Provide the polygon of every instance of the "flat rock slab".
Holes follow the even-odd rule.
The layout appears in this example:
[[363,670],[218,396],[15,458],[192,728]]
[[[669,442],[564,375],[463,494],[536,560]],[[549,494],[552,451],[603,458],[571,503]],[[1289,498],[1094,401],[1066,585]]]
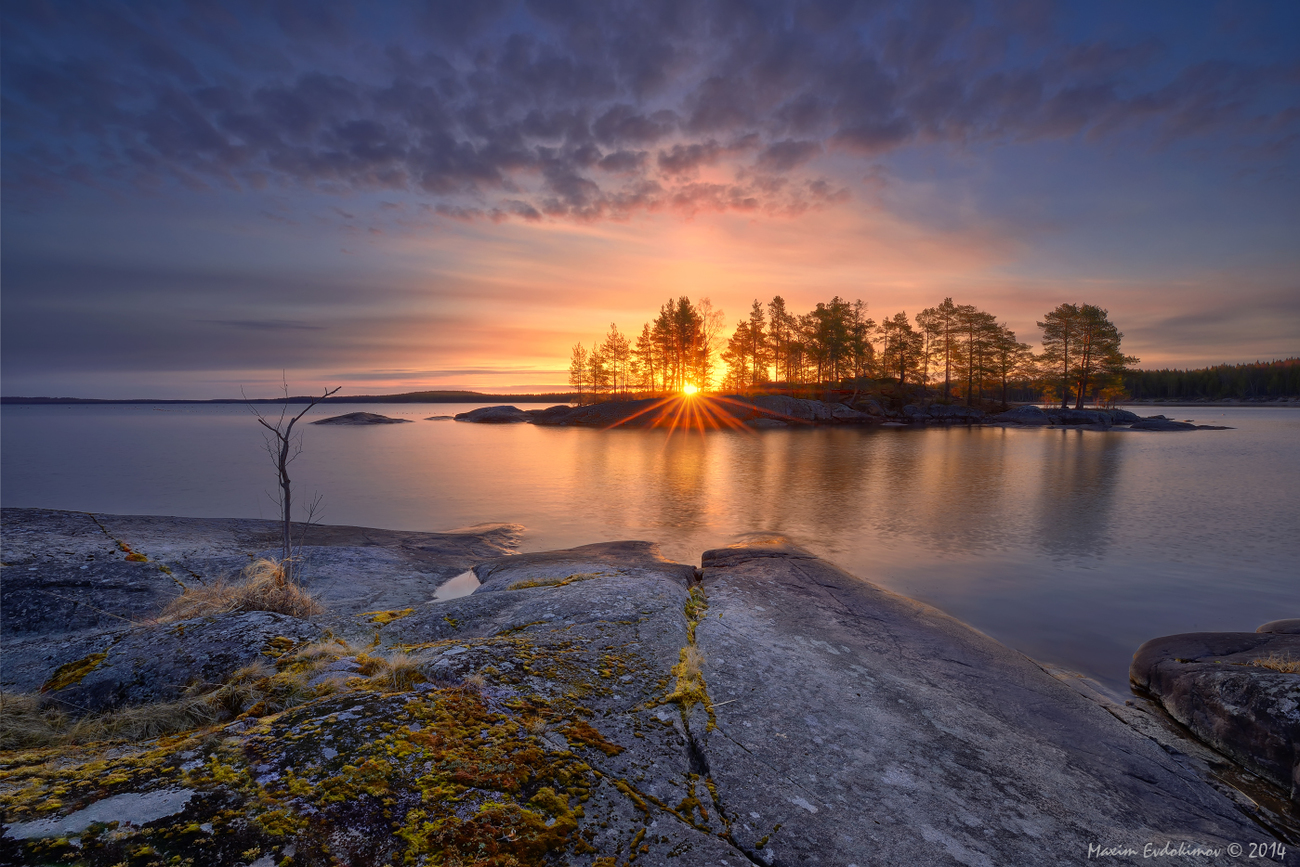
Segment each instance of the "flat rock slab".
[[[32,509],[3,509],[3,592],[0,596],[0,689],[28,691],[48,682],[58,668],[100,652],[123,635],[147,627],[188,586],[236,578],[256,556],[278,557],[279,522],[247,519],[197,519],[151,516],[125,516]],[[445,533],[406,532],[357,527],[322,525],[306,528],[301,575],[304,586],[324,604],[328,612],[316,619],[316,625],[349,637],[370,637],[376,628],[367,613],[415,606],[431,599],[439,586],[479,562],[505,555],[516,547],[522,528],[514,524],[487,524]]]
[[1194,633],[1170,636],[1149,641],[1139,648],[1129,671],[1133,685],[1156,699],[1170,715],[1211,746],[1289,792],[1292,800],[1300,803],[1300,673],[1270,668],[1260,662],[1287,661],[1300,664],[1300,634],[1272,633]]
[[520,589],[515,586],[526,583],[554,584],[565,581],[617,575],[648,578],[666,577],[686,585],[696,577],[694,567],[669,561],[660,556],[658,544],[642,541],[620,541],[583,546],[569,550],[523,554],[494,559],[475,566],[474,571],[481,583],[475,594],[508,589]]
[[[460,599],[424,604],[381,627],[378,653],[400,648],[419,661],[428,681],[391,694],[340,680],[338,693],[273,716],[239,721],[214,733],[149,745],[148,752],[82,750],[53,769],[34,764],[0,780],[9,830],[0,843],[0,861],[34,862],[62,851],[82,863],[111,866],[147,844],[163,863],[175,853],[212,865],[247,864],[254,848],[279,864],[292,851],[295,865],[378,864],[431,859],[469,863],[603,865],[636,854],[636,865],[744,864],[745,856],[728,838],[677,704],[665,700],[673,685],[672,671],[689,639],[686,611],[694,568],[665,561],[649,543],[616,543],[599,560],[591,548],[512,557],[508,576],[530,587],[481,591]],[[56,838],[112,798],[182,789],[193,796],[152,823],[69,843]],[[4,796],[53,784],[63,786],[60,802],[27,797],[4,802]],[[550,582],[572,562],[600,567],[575,581]]]
[[[1201,846],[1271,841],[1228,801],[1157,746],[1020,655],[932,608],[877,588],[784,543],[705,552],[703,582],[709,610],[695,632],[717,726],[707,733],[698,708],[690,727],[701,739],[718,799],[733,818],[730,831],[754,861],[767,864],[1012,864],[1084,863],[1093,847]],[[1236,863],[1225,854],[1195,863]]]
[[[652,542],[621,542],[502,557],[515,529],[495,526],[448,535],[322,527],[318,590],[345,612],[309,622],[258,614],[21,640],[34,653],[54,645],[77,679],[46,694],[94,701],[101,681],[131,703],[141,685],[212,677],[254,654],[284,653],[324,625],[366,628],[365,653],[405,658],[425,679],[408,687],[357,677],[363,651],[355,648],[318,672],[335,691],[286,710],[138,745],[90,744],[71,750],[4,754],[0,790],[0,863],[78,863],[106,867],[136,858],[159,866],[177,857],[211,865],[293,864],[516,863],[674,865],[1086,863],[1091,848],[1270,843],[1244,814],[1162,748],[1022,657],[937,611],[859,581],[778,538],[753,537],[745,546],[706,553],[701,586],[696,568],[664,560]],[[408,571],[423,555],[430,569],[478,562],[479,589],[463,598],[429,601],[429,583]],[[140,821],[106,832],[95,823],[109,806],[136,804]],[[694,660],[701,660],[708,694],[689,684]],[[184,541],[189,563],[205,550],[198,535]],[[369,616],[354,609],[377,602],[401,609]],[[143,532],[141,519],[124,519],[113,533]],[[1223,855],[1169,863],[1240,863]],[[232,526],[215,521],[214,534],[228,544]],[[99,660],[87,639],[110,639]],[[29,538],[27,553],[50,550]]]
[[365,412],[355,412],[310,422],[314,425],[380,425],[408,423],[413,420],[388,417],[380,414]]

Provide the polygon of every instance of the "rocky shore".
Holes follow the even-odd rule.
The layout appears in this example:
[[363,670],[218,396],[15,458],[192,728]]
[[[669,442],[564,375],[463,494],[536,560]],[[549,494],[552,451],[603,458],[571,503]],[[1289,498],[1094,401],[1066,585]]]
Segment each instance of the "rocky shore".
[[457,421],[486,424],[528,423],[543,426],[617,427],[722,426],[724,422],[758,428],[841,425],[939,425],[948,424],[1086,428],[1106,430],[1115,428],[1139,431],[1181,431],[1203,429],[1220,430],[1226,428],[1170,419],[1162,415],[1143,417],[1124,409],[1101,409],[1079,410],[1024,406],[992,415],[978,408],[942,403],[907,404],[898,409],[887,408],[873,397],[844,403],[771,395],[752,396],[726,395],[707,397],[610,401],[583,406],[558,405],[538,410],[524,410],[508,405],[484,407],[455,415]]
[[[304,617],[256,610],[219,610],[180,620],[166,614],[177,595],[214,586],[275,549],[275,522],[137,517],[6,508],[3,515],[3,723],[0,727],[0,863],[164,865],[575,864],[581,865],[1022,864],[1144,861],[1144,852],[1197,852],[1159,863],[1261,864],[1237,852],[1265,852],[1274,863],[1297,863],[1286,816],[1229,784],[1228,757],[1263,788],[1286,752],[1214,741],[1170,709],[1204,744],[1170,721],[1156,703],[1175,704],[1166,666],[1231,665],[1233,675],[1256,673],[1249,646],[1146,645],[1133,669],[1156,700],[1117,704],[1067,672],[1051,671],[934,609],[884,590],[778,538],[756,536],[704,554],[699,567],[664,560],[652,542],[618,542],[518,555],[519,526],[492,525],[439,534],[321,526],[305,541],[301,574],[321,609]],[[1257,634],[1259,653],[1293,654],[1296,634]],[[155,709],[204,708],[207,717],[181,725]],[[1296,697],[1297,674],[1269,694]],[[451,598],[450,585],[474,590]]]

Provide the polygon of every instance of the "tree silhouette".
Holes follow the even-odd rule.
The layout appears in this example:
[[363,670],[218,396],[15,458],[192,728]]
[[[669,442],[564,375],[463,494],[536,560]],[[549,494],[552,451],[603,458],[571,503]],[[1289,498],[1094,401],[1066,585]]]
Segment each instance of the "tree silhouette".
[[582,404],[588,380],[587,362],[588,364],[587,352],[580,342],[572,347],[569,371],[569,385],[576,393],[577,403]]
[[[306,407],[295,416],[289,417],[288,412],[289,389],[286,381],[283,385],[285,399],[278,419],[271,422],[249,403],[249,407],[259,423],[265,430],[266,447],[276,468],[282,528],[282,546],[281,569],[286,582],[295,581],[295,575],[291,525],[292,494],[288,466],[302,451],[301,433],[295,438],[293,432],[294,425],[311,409],[322,400],[338,392],[341,387],[326,390],[321,397],[312,398]],[[312,508],[307,518],[310,524]]]
[[1138,358],[1123,355],[1120,349],[1122,334],[1108,318],[1108,311],[1093,305],[1061,304],[1036,324],[1043,329],[1044,360],[1060,377],[1062,408],[1068,407],[1072,388],[1076,397],[1075,409],[1081,409],[1087,397],[1089,385],[1098,386],[1121,377],[1129,364],[1136,363]]

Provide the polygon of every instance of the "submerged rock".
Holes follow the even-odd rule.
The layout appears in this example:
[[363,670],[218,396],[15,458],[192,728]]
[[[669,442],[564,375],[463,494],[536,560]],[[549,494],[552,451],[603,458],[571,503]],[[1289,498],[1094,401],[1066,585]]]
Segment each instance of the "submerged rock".
[[1284,633],[1192,633],[1154,639],[1139,647],[1129,672],[1133,685],[1156,698],[1170,715],[1211,746],[1287,790],[1293,800],[1300,801],[1300,670],[1300,635]]
[[1191,423],[1174,421],[1158,417],[1142,419],[1131,424],[1130,430],[1139,431],[1177,431],[1196,430],[1197,426]]
[[378,425],[404,423],[412,422],[411,419],[394,418],[370,412],[354,412],[312,422],[310,423],[316,425]]

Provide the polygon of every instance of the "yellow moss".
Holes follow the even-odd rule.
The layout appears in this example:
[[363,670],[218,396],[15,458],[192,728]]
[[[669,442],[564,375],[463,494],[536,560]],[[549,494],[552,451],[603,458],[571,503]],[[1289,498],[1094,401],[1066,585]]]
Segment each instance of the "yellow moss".
[[507,587],[508,590],[517,590],[541,587],[560,587],[573,583],[588,580],[599,577],[612,575],[617,573],[605,572],[597,572],[595,573],[576,573],[563,578],[556,577],[524,580],[514,582]]
[[400,610],[381,610],[362,613],[357,616],[364,617],[368,617],[372,622],[382,626],[408,616],[414,612],[413,607]]
[[55,671],[53,675],[40,689],[41,693],[61,690],[78,683],[87,675],[99,667],[107,657],[107,652],[98,652],[89,655],[79,660],[62,665]]

